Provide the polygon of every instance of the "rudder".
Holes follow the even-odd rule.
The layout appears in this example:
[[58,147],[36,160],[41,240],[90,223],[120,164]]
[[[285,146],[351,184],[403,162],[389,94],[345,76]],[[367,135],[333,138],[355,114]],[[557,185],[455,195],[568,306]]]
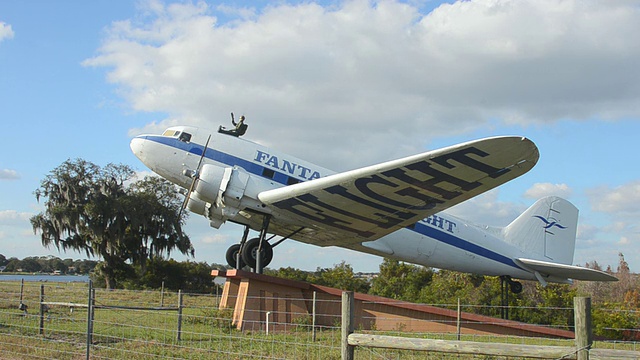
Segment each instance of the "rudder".
[[518,247],[530,258],[564,264],[572,264],[574,255],[578,216],[578,210],[573,204],[566,200],[555,196],[551,196],[540,199],[535,203],[509,225],[503,229],[504,240]]

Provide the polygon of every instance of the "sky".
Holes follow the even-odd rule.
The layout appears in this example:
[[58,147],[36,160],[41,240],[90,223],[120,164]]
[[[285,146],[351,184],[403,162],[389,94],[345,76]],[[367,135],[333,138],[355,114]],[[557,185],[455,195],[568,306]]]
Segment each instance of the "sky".
[[[503,227],[542,196],[555,195],[568,199],[581,209],[574,264],[593,262],[616,269],[621,252],[633,272],[640,272],[640,172],[638,168],[640,121],[640,6],[637,1],[596,0],[359,1],[208,1],[10,0],[0,1],[0,121],[5,135],[0,143],[0,254],[17,258],[50,255],[66,258],[84,258],[84,254],[44,248],[28,219],[44,210],[33,194],[48,173],[68,159],[82,158],[102,166],[112,162],[130,165],[144,176],[149,170],[129,151],[131,137],[179,124],[211,128],[230,124],[230,112],[246,115],[249,131],[243,137],[339,172],[487,136],[518,135],[533,139],[540,151],[540,161],[529,173],[485,194],[450,209],[451,213],[476,223]],[[276,247],[272,268],[291,266],[305,270],[330,267],[345,260],[357,271],[376,272],[382,258],[337,248],[321,248],[289,240]],[[243,229],[230,223],[213,230],[203,216],[191,215],[185,228],[196,250],[194,261],[223,264],[226,248],[239,241]]]

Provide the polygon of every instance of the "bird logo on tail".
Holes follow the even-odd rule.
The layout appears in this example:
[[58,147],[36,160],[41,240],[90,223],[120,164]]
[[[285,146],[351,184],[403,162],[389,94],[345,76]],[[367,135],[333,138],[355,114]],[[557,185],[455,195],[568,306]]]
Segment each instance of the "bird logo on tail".
[[532,217],[534,217],[539,219],[545,223],[545,226],[542,227],[546,230],[549,230],[555,227],[562,229],[566,229],[566,227],[560,224],[556,221],[552,219],[551,221],[543,217],[543,216],[536,215]]

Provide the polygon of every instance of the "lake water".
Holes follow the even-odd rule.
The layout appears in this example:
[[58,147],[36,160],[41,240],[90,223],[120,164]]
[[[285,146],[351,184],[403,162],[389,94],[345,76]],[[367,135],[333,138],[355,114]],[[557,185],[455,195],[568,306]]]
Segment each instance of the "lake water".
[[40,274],[30,275],[26,274],[10,275],[0,274],[0,281],[21,281],[23,278],[25,282],[89,282],[89,275],[58,275]]

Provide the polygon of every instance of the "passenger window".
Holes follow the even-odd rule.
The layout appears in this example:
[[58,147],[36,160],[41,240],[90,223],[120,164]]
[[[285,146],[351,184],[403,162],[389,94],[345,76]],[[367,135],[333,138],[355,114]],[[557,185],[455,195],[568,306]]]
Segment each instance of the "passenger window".
[[269,168],[264,168],[262,174],[265,177],[271,179],[275,176],[275,174],[274,170],[268,169]]

